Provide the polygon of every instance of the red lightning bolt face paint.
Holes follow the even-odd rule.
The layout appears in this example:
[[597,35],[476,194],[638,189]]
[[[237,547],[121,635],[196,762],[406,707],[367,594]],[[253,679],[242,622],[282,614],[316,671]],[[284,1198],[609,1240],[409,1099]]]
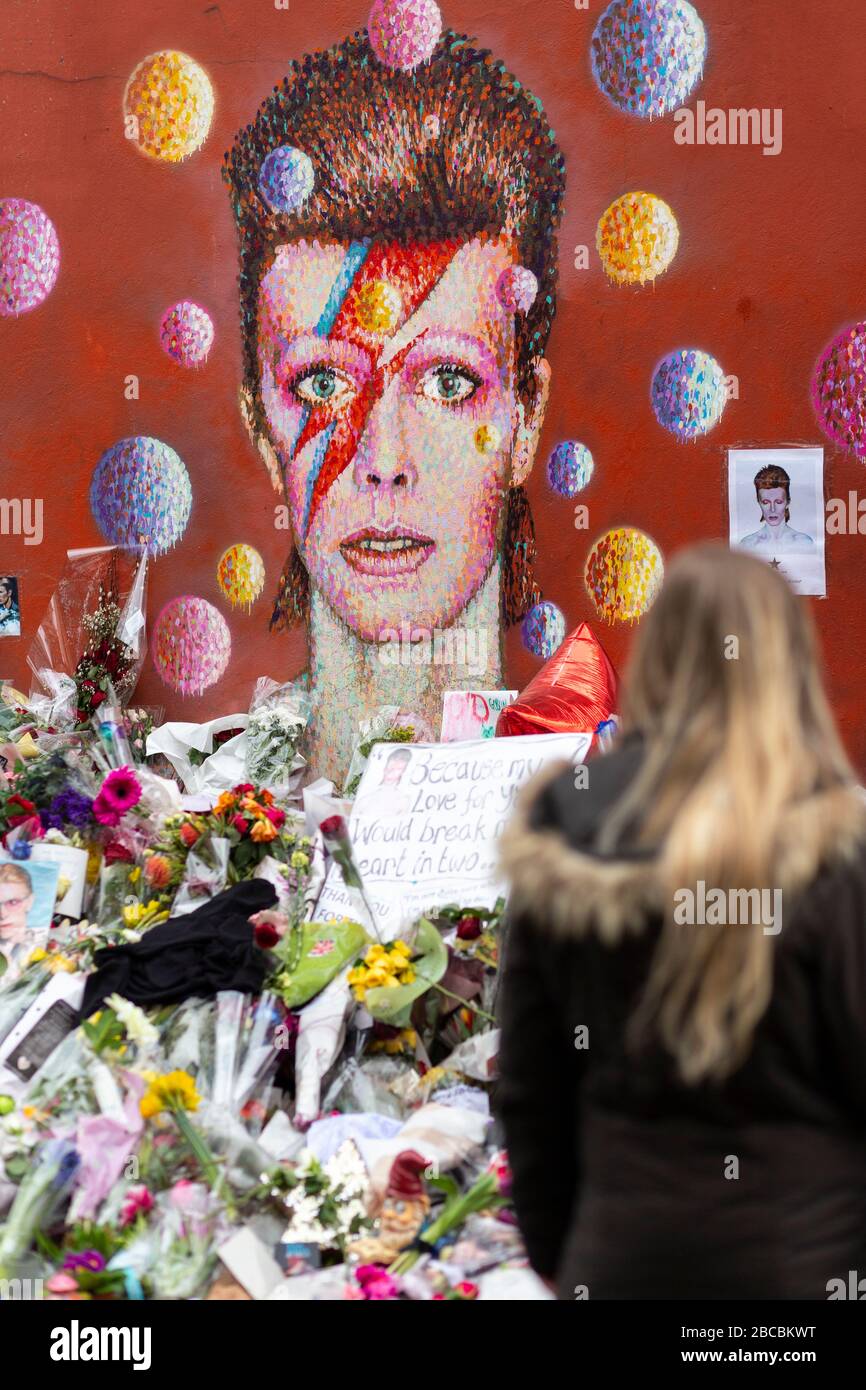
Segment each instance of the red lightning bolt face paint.
[[274,447],[285,470],[287,510],[299,557],[309,577],[314,609],[320,604],[365,641],[378,641],[384,628],[408,621],[432,628],[452,623],[489,579],[496,612],[497,576],[491,574],[500,540],[518,406],[515,389],[515,312],[502,302],[496,286],[515,256],[509,241],[481,237],[459,244],[403,246],[297,242],[281,248],[262,283],[259,308],[261,397]]
[[368,353],[374,368],[363,389],[339,418],[319,409],[312,410],[294,448],[294,457],[326,429],[332,430],[321,458],[317,460],[303,531],[306,536],[326,493],[352,461],[370,414],[396,372],[400,371],[413,342],[406,345],[383,367],[379,362],[392,334],[410,320],[435,287],[456,252],[458,242],[403,246],[378,244],[373,246],[352,283],[327,337],[349,343]]

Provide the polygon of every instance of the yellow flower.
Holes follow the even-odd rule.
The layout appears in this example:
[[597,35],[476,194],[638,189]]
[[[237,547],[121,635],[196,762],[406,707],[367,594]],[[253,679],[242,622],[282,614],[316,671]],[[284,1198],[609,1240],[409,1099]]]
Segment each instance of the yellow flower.
[[366,977],[366,969],[362,966],[353,968],[349,973],[348,977],[348,983],[352,986],[362,983]]
[[74,973],[76,970],[76,966],[74,962],[66,956],[61,953],[57,953],[46,961],[46,968],[53,974],[60,972]]
[[40,947],[35,949],[30,955],[27,962],[29,964],[37,963],[43,960],[47,957],[47,952],[42,948]]
[[92,885],[98,878],[102,860],[102,855],[100,845],[92,844],[88,850],[88,857],[86,875],[87,882]]
[[391,977],[385,970],[380,968],[376,968],[368,971],[364,984],[369,989],[385,986]]
[[147,1072],[143,1074],[148,1081],[148,1087],[140,1102],[140,1112],[145,1119],[151,1118],[159,1114],[164,1110],[197,1110],[201,1100],[192,1077],[182,1069],[160,1075]]
[[129,878],[129,882],[133,884],[137,883],[141,875],[141,866],[136,866],[130,871]]
[[308,855],[300,851],[296,851],[292,853],[290,861],[291,867],[297,870],[303,870],[309,867],[310,860]]
[[372,966],[378,961],[385,959],[386,955],[385,949],[382,945],[378,944],[370,947],[364,957],[365,964]]
[[412,984],[416,979],[416,974],[413,968],[409,968],[400,973],[398,978],[400,984],[405,985]]
[[133,927],[137,926],[145,911],[144,906],[140,903],[126,904],[122,909],[122,915],[124,922],[127,927]]

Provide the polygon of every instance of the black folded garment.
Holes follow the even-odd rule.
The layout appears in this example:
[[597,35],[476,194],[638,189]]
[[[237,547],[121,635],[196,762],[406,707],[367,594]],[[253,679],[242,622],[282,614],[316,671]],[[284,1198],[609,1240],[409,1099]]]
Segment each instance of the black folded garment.
[[191,996],[209,997],[224,989],[259,994],[270,963],[267,954],[254,944],[254,931],[248,919],[251,915],[276,904],[278,897],[272,885],[263,879],[252,879],[229,888],[190,913],[159,924],[149,929],[138,943],[100,949],[94,956],[96,968],[87,981],[79,1021],[87,1019],[113,992],[140,1006],[180,1002]]

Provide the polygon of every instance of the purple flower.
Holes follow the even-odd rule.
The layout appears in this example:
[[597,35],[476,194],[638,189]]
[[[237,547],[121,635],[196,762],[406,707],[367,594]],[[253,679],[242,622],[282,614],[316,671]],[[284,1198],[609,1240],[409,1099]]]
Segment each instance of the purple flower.
[[46,829],[62,829],[65,823],[78,828],[83,828],[92,818],[92,799],[70,787],[55,795],[48,810],[41,813],[42,822]]
[[98,1273],[105,1269],[106,1263],[104,1256],[98,1251],[92,1249],[83,1251],[68,1253],[63,1262],[63,1269],[70,1271],[81,1270],[93,1273]]

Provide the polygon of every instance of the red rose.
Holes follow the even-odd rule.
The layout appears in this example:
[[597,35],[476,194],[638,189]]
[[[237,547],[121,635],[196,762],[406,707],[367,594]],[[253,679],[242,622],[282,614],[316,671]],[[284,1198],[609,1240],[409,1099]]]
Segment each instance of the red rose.
[[461,940],[473,940],[480,936],[482,932],[482,925],[479,916],[469,914],[461,917],[457,924],[457,937]]
[[279,933],[271,923],[263,923],[256,926],[254,930],[255,944],[264,950],[269,950],[273,948],[280,939]]
[[286,816],[284,811],[276,807],[267,807],[265,811],[266,816],[277,829],[281,828],[286,820]]
[[[38,812],[35,804],[17,794],[13,794],[8,799],[6,806],[9,827],[13,828],[33,818],[38,818]],[[9,811],[14,806],[20,808],[10,815]]]
[[249,823],[243,815],[237,814],[231,818],[231,823],[240,835],[246,834],[249,828]]
[[106,845],[103,853],[105,864],[108,865],[117,862],[134,862],[134,854],[122,842],[116,841],[111,841]]
[[327,818],[320,823],[320,828],[324,837],[329,838],[336,838],[346,835],[346,824],[342,816],[338,815],[334,815]]
[[234,794],[239,795],[246,795],[254,793],[255,789],[254,785],[249,783],[244,783],[236,786],[232,789]]

